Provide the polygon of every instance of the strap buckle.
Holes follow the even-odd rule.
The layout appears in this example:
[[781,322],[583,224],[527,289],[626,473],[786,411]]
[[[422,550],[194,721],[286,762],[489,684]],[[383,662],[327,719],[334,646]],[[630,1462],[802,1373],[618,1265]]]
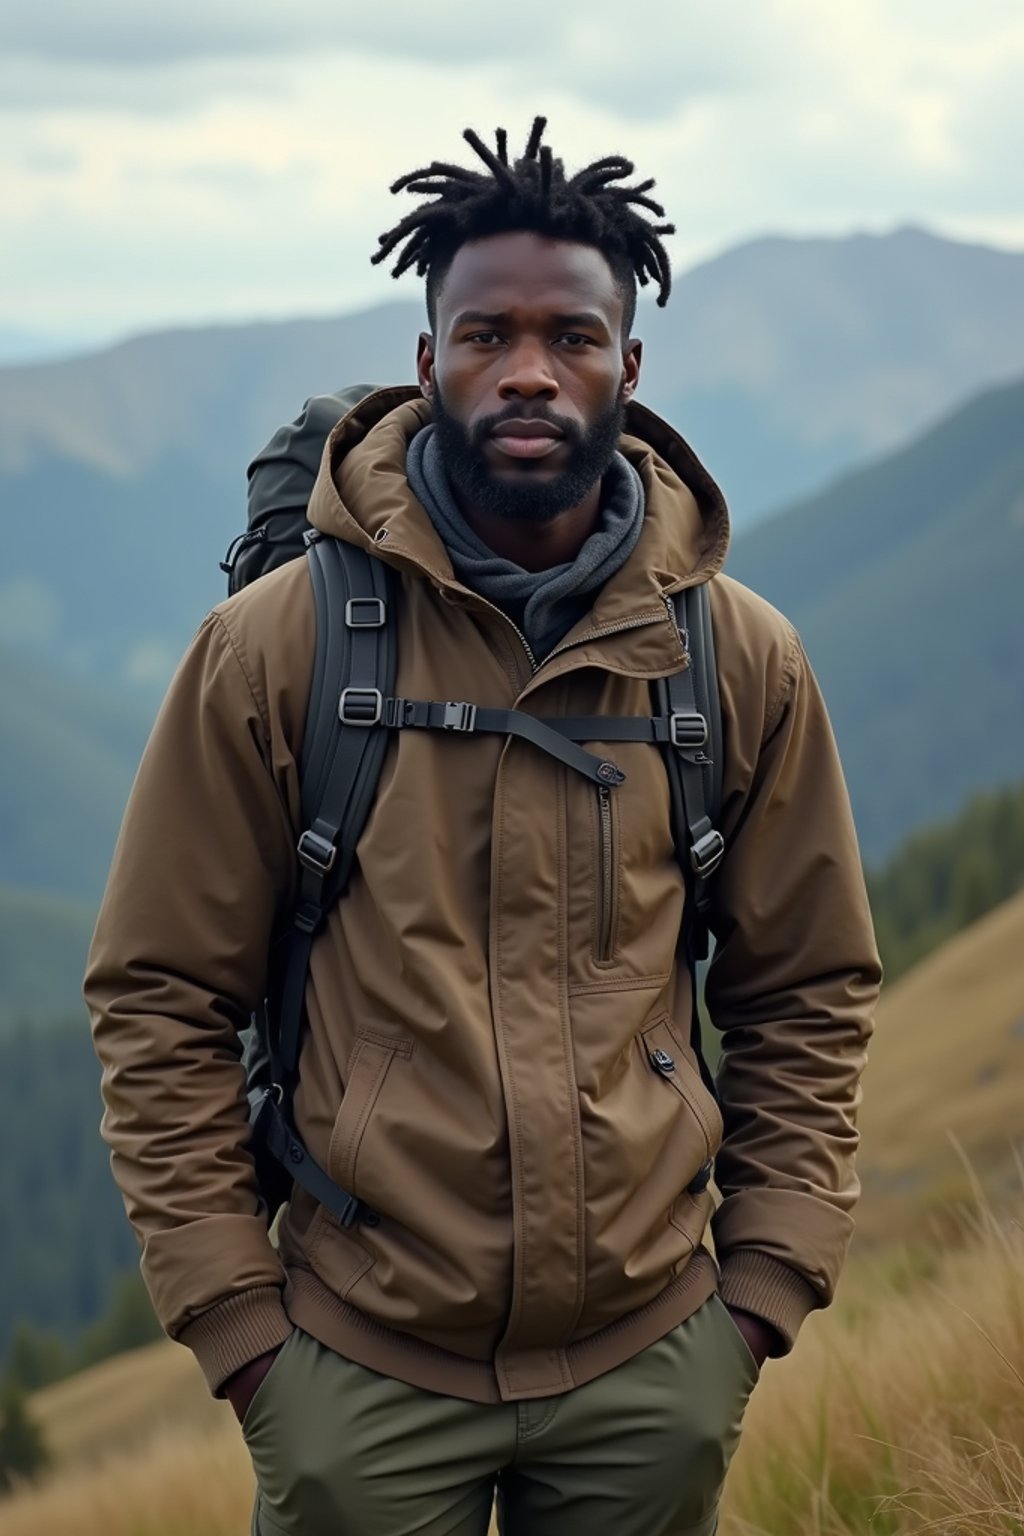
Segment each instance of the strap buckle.
[[709,737],[708,726],[705,717],[699,713],[675,712],[670,715],[669,724],[669,738],[672,745],[678,749],[685,750],[702,748],[707,744]]
[[300,863],[306,868],[320,877],[325,877],[332,869],[337,856],[337,849],[334,844],[308,828],[300,837],[297,844],[297,852]]
[[449,702],[445,703],[442,724],[442,729],[463,732],[472,732],[475,727],[477,708],[475,704],[464,702]]
[[725,851],[725,839],[717,829],[712,829],[694,842],[690,850],[690,862],[696,876],[702,879],[707,877],[717,869],[721,862]]
[[349,687],[342,690],[339,700],[338,714],[342,724],[353,726],[368,727],[378,724],[381,720],[383,712],[383,695],[379,689],[369,688]]
[[347,600],[345,607],[345,623],[349,628],[358,629],[383,627],[386,622],[386,606],[384,600],[378,597],[355,597]]

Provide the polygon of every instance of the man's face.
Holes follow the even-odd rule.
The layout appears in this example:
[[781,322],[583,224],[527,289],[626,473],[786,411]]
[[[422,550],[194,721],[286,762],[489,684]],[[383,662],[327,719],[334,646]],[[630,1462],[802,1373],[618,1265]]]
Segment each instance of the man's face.
[[544,521],[580,503],[607,468],[620,436],[626,401],[632,396],[639,370],[640,342],[622,340],[623,302],[606,259],[593,247],[519,231],[467,243],[457,251],[437,299],[434,336],[422,335],[418,363],[420,385],[431,404],[443,460],[455,488],[481,511],[519,520]]

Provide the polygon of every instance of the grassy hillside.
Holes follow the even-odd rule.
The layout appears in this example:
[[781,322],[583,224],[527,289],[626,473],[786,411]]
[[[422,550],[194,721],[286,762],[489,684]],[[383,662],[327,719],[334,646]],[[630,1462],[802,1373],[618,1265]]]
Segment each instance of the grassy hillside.
[[[1024,1464],[1016,1447],[1024,1442],[1024,1264],[1020,1089],[1024,1068],[1024,898],[1023,891],[945,945],[889,991],[883,1003],[865,1084],[858,1240],[835,1309],[810,1320],[795,1356],[769,1366],[751,1403],[721,1536],[915,1536],[929,1519],[956,1536],[987,1536],[1024,1529]],[[252,1493],[251,1472],[228,1409],[212,1402],[188,1354],[162,1342],[110,1361],[37,1394],[32,1405],[57,1466],[44,1485],[0,1504],[0,1536],[181,1536],[193,1532],[221,1536],[244,1528]],[[74,1194],[94,1219],[95,1199]],[[23,1093],[24,1116],[40,1114]],[[62,1155],[77,1162],[82,1154],[69,1146]]]
[[1024,383],[985,393],[903,452],[869,467],[737,540],[726,569],[758,590],[796,622],[825,689],[844,760],[866,859],[875,863],[914,827],[950,816],[972,791],[1019,778],[1024,760],[1024,647],[1020,642],[1020,596],[1024,579]]
[[[851,1267],[835,1308],[808,1320],[794,1355],[767,1365],[747,1409],[743,1438],[730,1474],[719,1536],[992,1536],[1024,1530],[1024,1243],[1018,1199],[1017,1219],[1001,1224],[981,1212],[970,1245],[955,1251],[931,1250],[932,1275],[903,1276],[898,1288],[876,1268]],[[39,1393],[31,1405],[57,1463],[38,1488],[27,1488],[0,1504],[0,1536],[230,1536],[245,1529],[253,1494],[252,1470],[229,1408],[211,1403],[196,1367],[176,1346],[160,1343]]]
[[1019,1186],[1024,1139],[1021,1086],[1024,1076],[1024,890],[944,945],[884,994],[866,1076],[860,1122],[863,1140],[860,1167],[865,1191],[857,1223],[862,1240],[878,1244],[924,1229],[931,1219],[949,1217],[951,1203],[971,1198],[971,1179],[964,1158],[993,1194]]
[[912,965],[1024,887],[1024,780],[1017,784],[973,796],[957,817],[915,833],[883,866],[868,873],[868,891],[887,982],[891,984]]

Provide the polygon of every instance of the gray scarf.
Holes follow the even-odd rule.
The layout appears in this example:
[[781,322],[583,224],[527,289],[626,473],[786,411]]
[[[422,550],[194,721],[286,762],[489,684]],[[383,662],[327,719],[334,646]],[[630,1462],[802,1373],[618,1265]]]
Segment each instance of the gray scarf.
[[590,607],[590,599],[625,562],[639,540],[644,512],[643,484],[637,471],[620,453],[616,453],[604,477],[600,522],[574,560],[533,573],[494,553],[467,524],[458,507],[445,471],[433,425],[426,425],[408,444],[406,471],[410,487],[427,512],[448,553],[458,580],[505,611],[524,633],[538,660],[547,655]]

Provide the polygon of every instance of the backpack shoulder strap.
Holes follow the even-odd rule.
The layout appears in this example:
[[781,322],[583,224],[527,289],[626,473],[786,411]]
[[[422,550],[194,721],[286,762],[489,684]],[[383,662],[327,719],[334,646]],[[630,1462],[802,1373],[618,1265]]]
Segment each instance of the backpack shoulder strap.
[[[336,852],[319,900],[324,913],[342,894],[350,878],[356,847],[371,807],[388,742],[387,733],[366,728],[381,722],[385,697],[393,692],[396,667],[393,578],[390,568],[355,545],[314,534],[308,538],[308,560],[316,610],[316,647],[301,766],[302,815],[306,831],[329,841]],[[303,841],[300,837],[299,856],[303,862]]]
[[292,1128],[290,1103],[298,1067],[309,959],[313,941],[325,915],[343,893],[351,875],[356,849],[374,798],[389,738],[384,730],[367,729],[381,722],[384,698],[393,692],[396,663],[393,581],[388,567],[352,544],[311,533],[307,538],[307,555],[316,610],[316,647],[301,766],[302,831],[296,844],[301,873],[292,924],[282,942],[263,1019],[271,1083],[261,1103],[262,1137],[273,1156],[287,1166],[288,1174],[347,1225],[366,1216],[356,1198],[335,1185],[309,1155]]
[[707,583],[677,593],[672,603],[688,663],[681,671],[654,683],[656,707],[671,719],[670,739],[664,748],[670,791],[673,836],[686,884],[689,915],[684,918],[683,946],[693,981],[694,1004],[691,1043],[706,1087],[717,1097],[716,1085],[703,1053],[697,995],[697,962],[707,957],[709,941],[710,882],[723,857],[726,845],[717,824],[721,813],[724,743],[713,629]]
[[[686,667],[655,684],[662,710],[682,723],[665,749],[671,793],[674,838],[698,917],[705,927],[710,904],[710,880],[721,861],[726,846],[717,825],[721,810],[723,735],[713,630],[707,584],[677,593],[674,600],[675,616],[688,660]],[[698,959],[706,951],[706,932],[703,943],[698,945]]]

